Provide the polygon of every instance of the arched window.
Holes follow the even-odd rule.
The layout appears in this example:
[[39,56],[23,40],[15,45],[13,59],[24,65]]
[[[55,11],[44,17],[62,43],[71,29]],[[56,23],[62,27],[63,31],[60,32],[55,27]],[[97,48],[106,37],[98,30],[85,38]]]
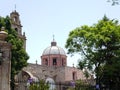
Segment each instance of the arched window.
[[53,65],[57,65],[57,59],[55,58],[53,58]]
[[17,22],[17,17],[14,17],[13,20],[15,22]]
[[66,65],[64,63],[64,59],[62,57],[62,66]]
[[72,75],[73,80],[76,80],[76,72],[73,72]]
[[49,60],[45,59],[45,65],[48,65],[48,61]]

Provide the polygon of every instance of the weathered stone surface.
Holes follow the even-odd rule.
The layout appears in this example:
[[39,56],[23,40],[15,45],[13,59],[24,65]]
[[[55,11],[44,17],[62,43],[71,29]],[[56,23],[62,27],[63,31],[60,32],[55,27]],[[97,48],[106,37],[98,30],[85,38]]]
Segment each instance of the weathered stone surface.
[[0,41],[0,49],[2,53],[1,61],[0,70],[0,90],[10,90],[10,80],[11,66],[11,44],[6,42],[7,41]]

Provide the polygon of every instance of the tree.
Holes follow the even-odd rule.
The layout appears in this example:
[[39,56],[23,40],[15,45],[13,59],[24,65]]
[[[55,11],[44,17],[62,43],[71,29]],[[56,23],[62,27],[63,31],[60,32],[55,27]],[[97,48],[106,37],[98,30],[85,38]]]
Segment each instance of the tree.
[[8,33],[8,37],[7,37],[6,41],[12,44],[12,48],[11,52],[12,50],[11,61],[11,76],[12,90],[14,90],[14,77],[21,69],[27,65],[27,61],[29,58],[28,54],[26,52],[23,47],[23,41],[18,37],[17,32],[13,29],[11,27],[11,22],[9,16],[5,17],[7,18],[0,17],[0,28],[5,27],[6,32]]
[[[96,77],[96,83],[101,83],[105,85],[107,84],[110,86],[112,82],[116,83],[113,85],[117,85],[117,83],[120,83],[120,26],[118,23],[118,21],[113,19],[113,20],[108,19],[105,15],[102,20],[98,21],[98,23],[91,26],[89,26],[85,25],[77,28],[73,30],[69,33],[69,36],[66,42],[66,44],[65,46],[68,50],[68,54],[80,53],[82,57],[82,59],[79,63],[79,68],[84,69],[82,68],[86,68],[90,70],[90,71],[95,73]],[[113,82],[116,80],[117,80],[117,82]],[[104,78],[104,83],[103,81]],[[114,76],[114,80],[113,78]],[[106,77],[108,78],[105,78]]]
[[88,84],[86,81],[81,80],[77,80],[76,82],[75,80],[75,87],[70,87],[66,90],[94,90],[94,87],[91,86],[89,82]]

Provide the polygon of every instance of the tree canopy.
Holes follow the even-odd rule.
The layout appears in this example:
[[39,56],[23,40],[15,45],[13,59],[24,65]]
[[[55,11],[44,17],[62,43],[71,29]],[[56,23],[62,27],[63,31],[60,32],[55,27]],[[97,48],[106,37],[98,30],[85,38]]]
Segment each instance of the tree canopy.
[[8,37],[7,37],[6,41],[12,44],[12,48],[11,53],[12,51],[11,60],[11,81],[13,81],[14,80],[14,76],[24,67],[27,65],[27,61],[29,58],[29,57],[24,48],[23,47],[23,43],[22,38],[21,40],[18,36],[18,33],[12,28],[11,27],[11,22],[9,16],[6,16],[6,18],[0,17],[0,28],[5,27],[5,31],[8,33]]
[[[99,20],[97,24],[93,24],[92,26],[84,25],[73,30],[69,33],[69,36],[66,42],[66,44],[65,46],[68,50],[68,54],[80,53],[82,57],[82,60],[78,63],[80,69],[86,68],[95,73],[96,77],[97,83],[101,83],[108,84],[115,83],[116,79],[118,84],[119,83],[120,85],[120,26],[117,20],[111,19],[113,20],[108,19],[105,15],[102,20]],[[100,82],[101,81],[103,82]]]
[[118,5],[119,4],[119,0],[108,0],[106,1],[112,3],[112,5]]

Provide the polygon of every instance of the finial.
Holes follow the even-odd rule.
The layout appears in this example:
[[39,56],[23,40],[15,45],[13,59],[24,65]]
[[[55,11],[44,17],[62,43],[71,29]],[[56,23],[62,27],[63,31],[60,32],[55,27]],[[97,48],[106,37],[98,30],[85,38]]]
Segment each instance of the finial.
[[4,41],[7,36],[7,34],[9,33],[5,32],[5,27],[1,27],[0,34],[0,42],[1,40]]
[[5,27],[1,27],[1,31],[4,31],[5,29]]
[[25,32],[23,32],[23,36],[25,36]]
[[36,61],[36,66],[37,64],[37,59]]
[[54,37],[55,37],[53,33],[53,41],[55,41]]
[[74,64],[73,62],[73,66],[74,68]]
[[57,43],[55,42],[54,35],[53,36],[53,41],[51,42],[51,46],[56,46]]
[[15,12],[16,10],[16,3],[15,5]]

